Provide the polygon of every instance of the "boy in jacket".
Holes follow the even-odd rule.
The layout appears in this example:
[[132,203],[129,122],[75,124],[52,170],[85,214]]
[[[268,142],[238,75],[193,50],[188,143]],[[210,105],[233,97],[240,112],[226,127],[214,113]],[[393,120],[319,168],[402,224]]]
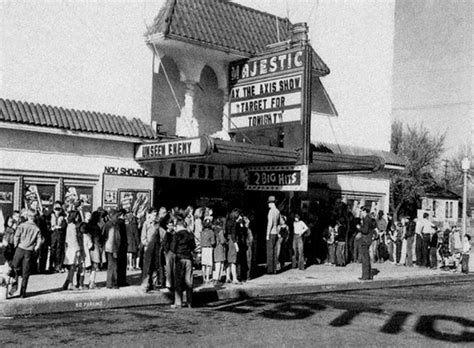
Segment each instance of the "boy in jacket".
[[183,290],[186,290],[187,306],[192,307],[193,270],[193,254],[196,247],[193,234],[188,231],[185,225],[184,218],[184,214],[179,213],[175,215],[176,221],[176,231],[170,247],[171,251],[176,255],[175,264],[175,301],[171,308],[180,308],[183,304],[182,298]]

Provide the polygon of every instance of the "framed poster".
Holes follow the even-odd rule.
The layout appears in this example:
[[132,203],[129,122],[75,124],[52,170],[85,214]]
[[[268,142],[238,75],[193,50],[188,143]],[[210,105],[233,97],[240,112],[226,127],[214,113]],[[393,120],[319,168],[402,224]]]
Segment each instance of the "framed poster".
[[69,186],[65,186],[64,201],[67,211],[75,206],[73,205],[80,200],[84,202],[83,209],[84,212],[92,212],[93,208],[93,187],[87,187],[75,186],[71,185]]
[[14,201],[14,188],[15,188],[13,183],[0,183],[0,233],[4,233],[4,227],[5,219],[13,214],[14,206],[13,207]]
[[42,211],[45,207],[51,210],[55,199],[55,185],[29,184],[25,184],[24,189],[24,196],[23,198],[25,207],[30,209]]
[[3,204],[9,204],[13,203],[13,192],[11,191],[0,191],[0,203]]
[[124,209],[131,212],[139,218],[145,214],[151,203],[151,190],[119,190],[119,206]]
[[104,199],[103,204],[106,205],[117,205],[118,203],[118,192],[115,190],[105,190],[104,193]]

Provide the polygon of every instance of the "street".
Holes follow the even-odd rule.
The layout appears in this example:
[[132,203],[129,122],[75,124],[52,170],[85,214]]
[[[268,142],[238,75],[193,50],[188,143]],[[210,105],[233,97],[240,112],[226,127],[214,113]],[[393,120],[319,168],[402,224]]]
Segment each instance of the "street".
[[265,298],[207,304],[197,308],[174,310],[168,307],[146,307],[1,319],[0,342],[3,346],[30,345],[79,346],[229,346],[376,346],[443,346],[462,343],[467,344],[474,342],[474,286],[469,283],[318,294]]

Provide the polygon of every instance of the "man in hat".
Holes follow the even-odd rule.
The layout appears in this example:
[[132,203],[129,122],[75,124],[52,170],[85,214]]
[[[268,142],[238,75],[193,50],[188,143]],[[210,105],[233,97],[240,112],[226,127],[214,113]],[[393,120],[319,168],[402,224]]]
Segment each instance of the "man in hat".
[[370,211],[367,207],[363,207],[361,211],[361,233],[362,235],[360,239],[360,251],[362,267],[362,277],[358,280],[372,280],[373,278],[371,268],[369,249],[372,242],[372,237],[375,229],[377,225],[375,219],[371,216]]
[[266,247],[267,251],[267,274],[274,274],[276,273],[278,258],[277,250],[278,231],[278,227],[280,219],[280,213],[276,206],[276,201],[275,196],[269,196],[268,201],[269,213],[268,211],[266,237],[267,243]]
[[13,295],[16,291],[18,286],[18,279],[20,271],[22,272],[22,281],[20,295],[22,298],[26,298],[26,290],[30,274],[31,264],[33,256],[33,252],[37,252],[40,248],[41,244],[40,228],[34,223],[35,211],[30,209],[27,212],[27,221],[19,225],[14,236],[14,245],[16,249],[12,264],[15,271],[15,279],[9,295]]

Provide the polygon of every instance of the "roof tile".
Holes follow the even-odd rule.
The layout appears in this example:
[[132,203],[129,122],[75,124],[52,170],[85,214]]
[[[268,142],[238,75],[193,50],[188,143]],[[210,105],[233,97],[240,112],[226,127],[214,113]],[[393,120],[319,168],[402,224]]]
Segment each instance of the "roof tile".
[[16,121],[21,122],[21,120],[16,118],[16,115],[13,109],[10,101],[9,100],[5,100],[5,104],[7,109],[8,114],[6,118],[7,120],[12,121]]
[[[63,125],[62,120],[60,116],[59,109],[56,107],[48,106],[48,112],[49,110],[51,114],[54,115],[54,118],[56,122],[56,126],[60,128],[67,128],[65,127],[67,126]],[[51,107],[51,111],[50,109]],[[52,110],[52,114],[51,112]]]
[[0,99],[0,120],[7,121],[8,121],[8,111],[4,100]]
[[48,105],[22,102],[0,98],[0,121],[5,122],[30,124],[30,125],[64,129],[83,132],[96,133],[102,133],[123,136],[131,136],[139,138],[153,139],[158,138],[151,126],[144,123],[140,120],[135,118],[129,119],[123,116],[118,116],[109,114],[86,111],[81,111]]
[[[224,50],[230,50],[249,55],[254,55],[264,50],[267,45],[290,39],[292,23],[287,19],[263,12],[228,1],[220,0],[168,0],[160,10],[147,34],[149,35],[160,33],[166,36],[171,35],[175,38],[200,42],[213,46],[217,49]],[[318,55],[313,54],[313,63],[322,76],[329,73],[329,69]]]
[[32,113],[36,113],[38,116],[41,125],[47,125],[49,121],[47,120],[47,116],[45,116],[39,104],[30,103],[29,105]]

